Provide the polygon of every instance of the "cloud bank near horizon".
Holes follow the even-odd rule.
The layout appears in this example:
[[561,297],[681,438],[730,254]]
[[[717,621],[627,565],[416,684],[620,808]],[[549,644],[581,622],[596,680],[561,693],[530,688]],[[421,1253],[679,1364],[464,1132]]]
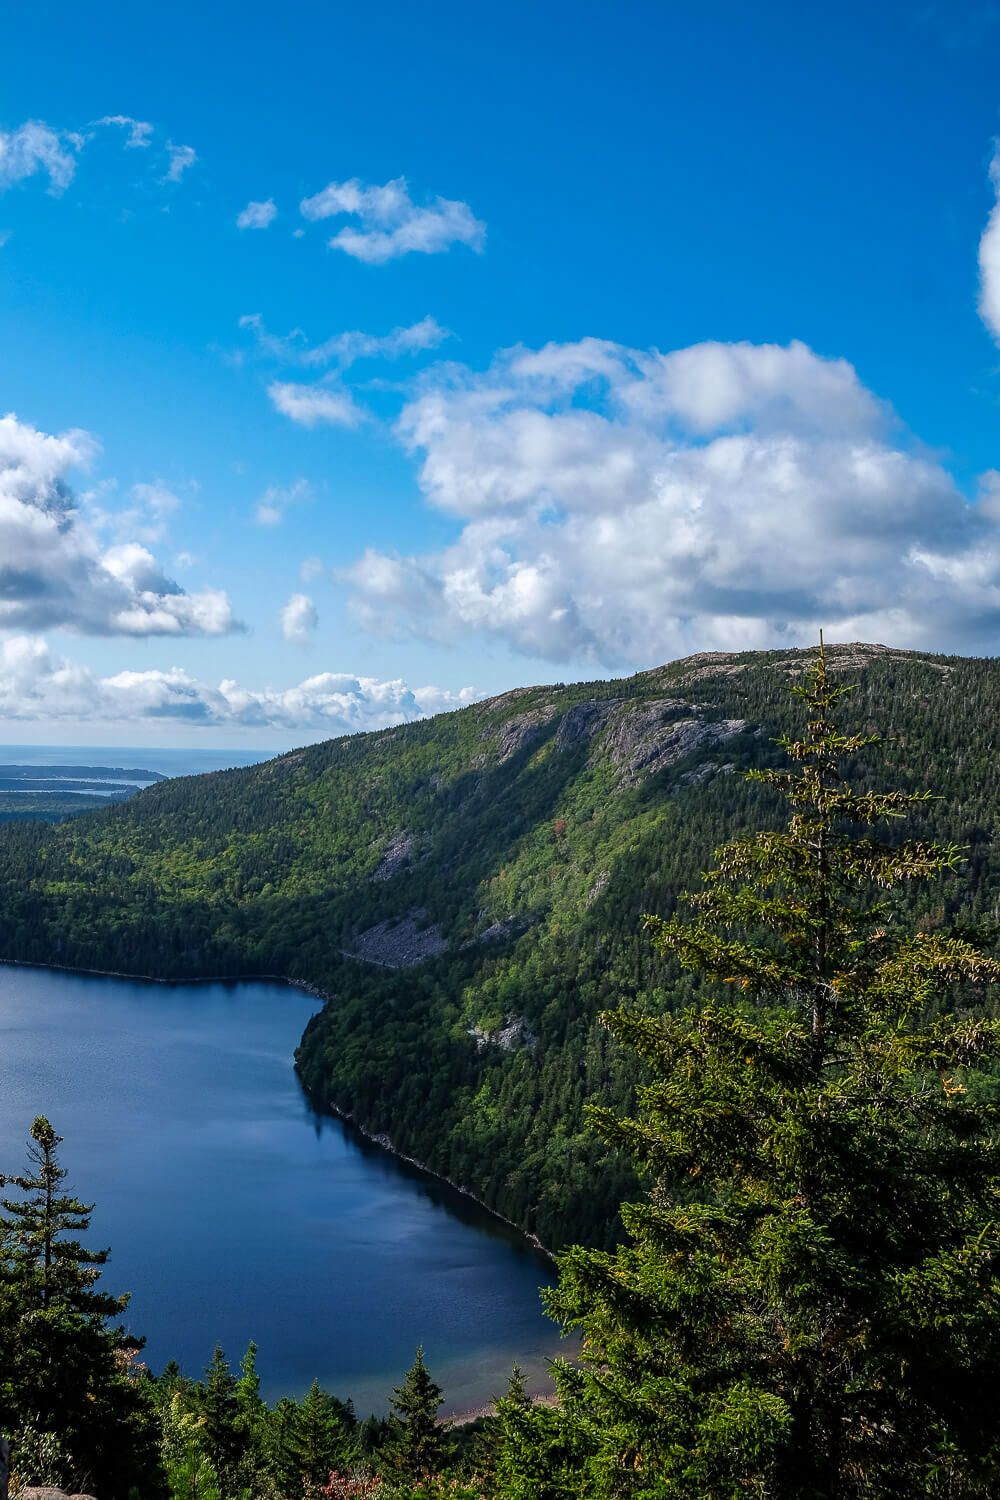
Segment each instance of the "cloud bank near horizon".
[[172,722],[195,726],[321,732],[326,738],[395,726],[474,702],[481,696],[469,687],[455,692],[432,686],[411,688],[401,679],[384,680],[348,673],[320,672],[286,689],[249,690],[228,678],[212,686],[180,668],[132,670],[101,676],[82,663],[57,655],[41,636],[25,634],[0,639],[0,717],[14,721],[99,723]]

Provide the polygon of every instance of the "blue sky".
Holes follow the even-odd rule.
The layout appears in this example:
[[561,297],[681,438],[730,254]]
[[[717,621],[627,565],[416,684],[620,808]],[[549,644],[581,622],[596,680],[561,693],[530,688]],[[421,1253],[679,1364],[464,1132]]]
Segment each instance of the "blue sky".
[[817,630],[923,648],[995,654],[1000,630],[1000,227],[994,147],[1000,128],[1000,8],[994,5],[588,4],[139,7],[38,4],[5,14],[5,83],[0,109],[0,410],[15,414],[0,431],[0,740],[279,746],[397,721],[521,683],[632,671],[690,651],[812,641]]

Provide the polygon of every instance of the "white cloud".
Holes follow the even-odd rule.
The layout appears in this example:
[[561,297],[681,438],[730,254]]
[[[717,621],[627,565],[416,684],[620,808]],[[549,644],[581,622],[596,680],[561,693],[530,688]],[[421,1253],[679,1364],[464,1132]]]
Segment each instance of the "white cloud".
[[176,145],[168,141],[167,146],[169,160],[167,172],[164,178],[165,182],[176,183],[181,180],[185,172],[189,170],[198,159],[194,148],[187,145]]
[[[135,537],[104,548],[98,532],[108,517],[101,515],[95,525],[84,513],[67,484],[69,473],[88,467],[98,448],[89,434],[75,429],[57,436],[45,434],[11,415],[0,418],[0,629],[35,630],[60,627],[96,635],[219,635],[238,628],[227,595],[215,589],[190,594],[165,575],[151,552]],[[163,515],[175,498],[161,487],[139,485],[131,492],[138,516]]]
[[62,193],[71,183],[77,164],[77,154],[83,142],[79,135],[56,130],[42,121],[32,120],[9,132],[0,131],[0,191],[38,174],[48,175],[50,191],[54,196]]
[[277,215],[277,208],[273,198],[263,201],[250,201],[238,215],[236,221],[237,227],[242,230],[249,229],[265,229],[273,222]]
[[982,319],[996,340],[1000,343],[1000,140],[995,145],[990,170],[990,178],[996,199],[979,244],[980,289],[979,308]]
[[328,244],[364,262],[378,265],[412,252],[434,254],[448,250],[454,244],[464,244],[480,253],[485,245],[486,228],[465,202],[435,197],[428,206],[419,206],[411,199],[406,179],[401,177],[380,186],[363,184],[359,179],[330,183],[320,193],[303,199],[299,207],[303,217],[312,222],[345,215],[355,218],[361,227],[343,227]]
[[967,501],[941,463],[914,443],[846,361],[822,359],[804,345],[704,344],[662,355],[588,338],[578,343],[505,351],[483,375],[459,366],[437,367],[426,376],[399,419],[398,438],[419,463],[419,483],[429,502],[461,523],[453,545],[423,557],[367,552],[349,571],[355,610],[372,630],[449,641],[477,632],[531,655],[557,660],[590,657],[609,665],[646,664],[707,647],[751,647],[814,639],[819,625],[842,638],[880,638],[894,644],[995,650],[1000,629],[1000,501],[991,489],[978,504]]
[[322,561],[319,557],[313,556],[303,560],[299,571],[302,582],[311,582],[321,577],[324,571],[324,566]]
[[126,130],[128,134],[125,144],[126,148],[148,148],[151,143],[154,127],[151,123],[126,115],[118,114],[104,116],[95,123],[104,126],[116,126]]
[[270,486],[265,490],[257,504],[254,517],[259,525],[274,526],[280,524],[288,507],[310,497],[312,488],[307,480],[301,478],[286,486]]
[[280,612],[280,621],[282,633],[286,641],[300,644],[306,642],[316,629],[318,622],[317,611],[313,600],[304,593],[293,594]]
[[297,329],[284,336],[273,335],[268,331],[259,314],[248,314],[240,318],[239,327],[252,330],[259,352],[284,363],[308,367],[320,367],[333,364],[344,370],[359,359],[380,357],[391,359],[435,348],[452,335],[429,314],[413,325],[397,327],[385,335],[373,335],[358,331],[347,331],[334,335],[318,345],[310,345],[302,331]]
[[268,385],[268,395],[275,408],[299,425],[309,428],[325,425],[355,428],[364,420],[364,413],[348,392],[318,384],[313,385],[275,381]]
[[160,481],[150,483],[137,483],[132,486],[130,492],[131,503],[122,510],[111,514],[108,519],[119,536],[141,543],[152,544],[164,540],[170,519],[182,505],[181,499],[168,487]]
[[344,673],[321,672],[288,689],[247,690],[230,679],[213,686],[194,678],[180,668],[128,670],[101,678],[85,665],[57,656],[38,635],[19,635],[0,640],[0,718],[25,721],[122,722],[175,720],[202,726],[223,725],[317,731],[328,737],[397,725],[474,701],[479,695],[467,688],[455,693],[434,687],[411,689],[401,680],[386,681]]

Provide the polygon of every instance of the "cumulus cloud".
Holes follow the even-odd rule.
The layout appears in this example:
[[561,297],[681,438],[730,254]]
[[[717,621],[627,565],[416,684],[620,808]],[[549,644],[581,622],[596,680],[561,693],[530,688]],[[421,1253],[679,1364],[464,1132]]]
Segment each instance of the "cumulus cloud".
[[316,629],[318,622],[318,616],[314,601],[307,595],[299,593],[292,595],[280,612],[280,621],[282,633],[286,641],[301,644],[307,641]]
[[305,478],[300,478],[289,486],[270,486],[265,490],[257,504],[254,517],[259,525],[274,526],[280,524],[289,506],[308,498],[311,494],[311,486]]
[[84,141],[78,133],[59,131],[42,121],[32,120],[11,131],[0,131],[0,191],[39,174],[47,175],[49,182],[49,190],[54,196],[62,193],[70,185],[76,169],[78,152]]
[[96,122],[98,125],[119,127],[127,131],[127,137],[125,143],[126,148],[146,148],[150,145],[154,129],[151,123],[127,115],[117,114],[104,116]]
[[[97,635],[218,635],[239,628],[226,595],[217,589],[190,594],[165,575],[149,548],[134,538],[104,548],[97,525],[88,522],[68,485],[68,475],[89,465],[98,447],[88,434],[77,429],[56,436],[44,433],[10,415],[0,418],[0,629],[37,630],[60,627]],[[139,485],[131,496],[144,516],[163,514],[175,497],[160,487]]]
[[425,207],[412,202],[406,179],[401,177],[380,186],[363,184],[359,179],[329,183],[322,191],[301,201],[300,212],[309,222],[347,215],[357,220],[357,226],[344,226],[329,240],[329,245],[369,264],[381,264],[410,253],[436,254],[447,250],[454,244],[464,244],[480,253],[485,245],[486,225],[476,218],[466,202],[436,197]]
[[250,201],[238,215],[236,221],[237,227],[242,230],[249,229],[265,229],[273,222],[277,215],[277,208],[273,198],[263,201]]
[[167,142],[168,166],[164,181],[170,183],[180,182],[185,172],[189,170],[198,159],[196,151],[188,145],[177,145]]
[[474,701],[478,695],[468,688],[455,693],[435,687],[411,689],[401,680],[386,681],[344,673],[323,672],[287,689],[246,690],[230,679],[212,687],[178,668],[123,671],[103,678],[82,664],[56,655],[40,635],[19,635],[0,640],[0,718],[31,721],[62,720],[81,723],[173,720],[198,725],[318,731],[329,737],[398,725]]
[[1000,491],[986,484],[979,502],[968,502],[939,460],[921,449],[845,361],[820,357],[804,345],[702,344],[664,354],[589,338],[576,343],[505,351],[484,374],[454,365],[431,370],[400,414],[397,436],[418,464],[419,482],[428,501],[460,523],[452,545],[421,557],[367,551],[348,572],[356,612],[372,630],[448,641],[476,632],[531,655],[560,660],[590,657],[609,666],[646,664],[705,647],[753,647],[814,639],[820,625],[841,638],[883,639],[895,644],[995,650],[1000,629]]
[[299,425],[309,428],[326,425],[355,428],[364,420],[364,413],[348,392],[328,385],[275,381],[268,385],[268,395],[275,408]]
[[239,319],[240,328],[252,331],[259,352],[282,363],[308,367],[321,367],[332,364],[343,370],[361,359],[378,357],[391,359],[436,348],[452,334],[429,315],[412,325],[398,327],[384,335],[373,335],[359,331],[346,331],[332,336],[319,344],[310,345],[304,333],[297,328],[284,337],[269,333],[260,314],[248,314]]
[[996,142],[990,169],[990,178],[996,199],[979,244],[980,292],[979,308],[982,319],[996,340],[1000,343],[1000,142]]

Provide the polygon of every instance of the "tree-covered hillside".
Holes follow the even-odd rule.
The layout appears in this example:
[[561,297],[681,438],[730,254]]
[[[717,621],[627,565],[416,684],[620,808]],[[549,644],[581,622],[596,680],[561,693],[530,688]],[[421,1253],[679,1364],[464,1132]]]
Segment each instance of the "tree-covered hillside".
[[[690,998],[695,981],[658,954],[639,926],[644,911],[670,916],[679,892],[697,881],[714,847],[745,827],[767,825],[780,815],[766,788],[750,786],[736,772],[782,760],[772,737],[794,727],[796,708],[786,689],[810,652],[700,655],[626,680],[528,689],[421,723],[309,747],[256,767],[161,783],[121,805],[53,827],[25,824],[0,828],[0,957],[168,977],[277,974],[313,983],[331,997],[302,1040],[299,1071],[313,1095],[465,1187],[551,1245],[613,1237],[617,1205],[630,1185],[582,1125],[582,1102],[602,1094],[614,1108],[630,1108],[633,1076],[595,1019],[599,1009],[626,1000],[656,1011]],[[975,925],[988,935],[997,931],[1000,873],[993,836],[1000,800],[995,736],[1000,716],[1000,663],[849,646],[829,651],[830,667],[861,683],[846,705],[847,728],[875,725],[890,739],[879,775],[906,790],[931,786],[943,795],[921,814],[921,832],[969,846],[959,879],[922,889],[909,913],[925,930]]]

